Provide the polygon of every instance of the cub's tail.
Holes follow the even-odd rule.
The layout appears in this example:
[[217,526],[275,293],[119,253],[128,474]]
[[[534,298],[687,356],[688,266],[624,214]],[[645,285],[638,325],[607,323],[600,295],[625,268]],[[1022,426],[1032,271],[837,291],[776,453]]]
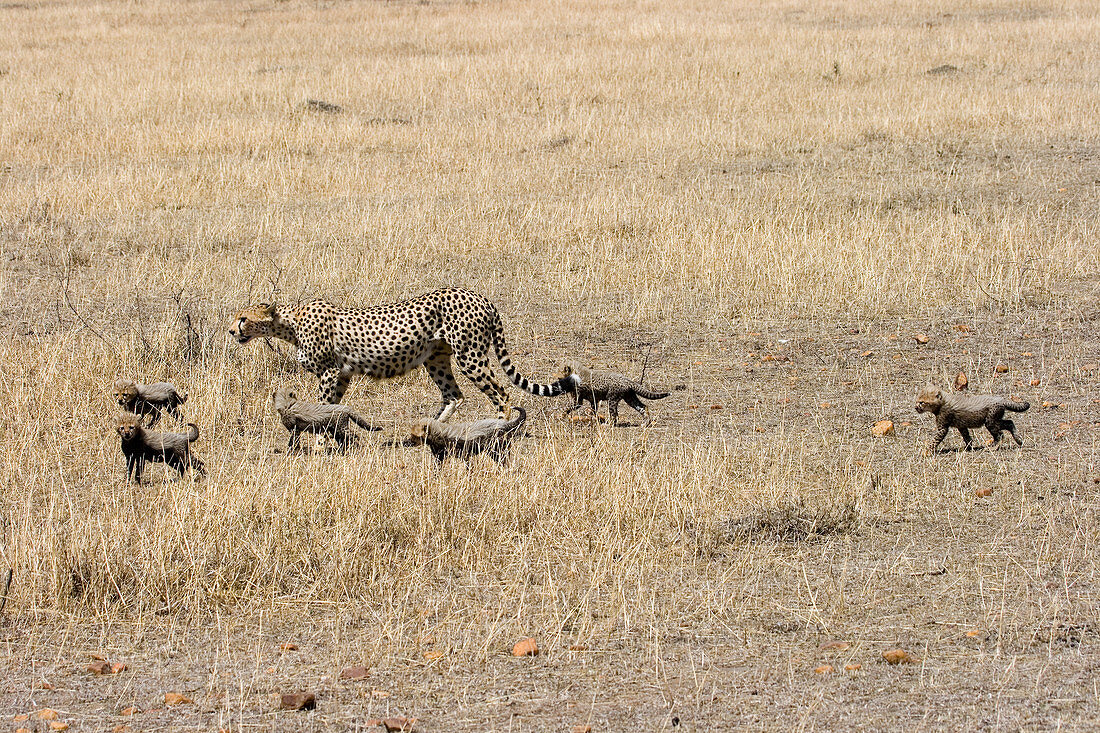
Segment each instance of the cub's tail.
[[1030,408],[1030,403],[1026,401],[1018,403],[1006,400],[1005,405],[1005,409],[1016,412],[1024,412]]
[[188,423],[187,426],[188,427],[187,438],[188,442],[195,442],[198,438],[200,433],[198,428],[196,424],[192,423]]
[[526,419],[527,414],[523,407],[513,406],[512,409],[519,413],[517,416],[507,421],[499,433],[500,437],[505,437],[515,433],[521,432]]
[[504,338],[502,322],[499,315],[494,308],[494,345],[496,353],[501,365],[510,381],[518,388],[537,396],[544,397],[553,397],[563,394],[563,388],[560,380],[550,384],[542,384],[533,382],[518,372],[511,362]]
[[662,392],[655,392],[640,386],[634,388],[634,392],[640,397],[647,399],[662,399],[670,396],[671,391],[681,391],[685,389],[685,385],[681,384],[672,387],[670,391]]
[[349,408],[347,412],[349,419],[361,428],[368,431],[379,431],[382,429],[373,425]]

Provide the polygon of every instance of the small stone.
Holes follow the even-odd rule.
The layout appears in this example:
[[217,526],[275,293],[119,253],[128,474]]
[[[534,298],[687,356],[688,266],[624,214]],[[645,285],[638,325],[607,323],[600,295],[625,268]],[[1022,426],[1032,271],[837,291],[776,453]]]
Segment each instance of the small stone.
[[929,343],[929,337],[924,334],[914,334],[913,339],[919,344],[925,344]]
[[830,665],[822,665],[814,669],[815,674],[823,674],[821,675],[832,673],[835,669]]
[[369,669],[365,666],[354,666],[343,669],[340,673],[339,676],[340,679],[351,680],[359,680],[366,679],[369,675]]
[[824,651],[844,651],[850,648],[850,644],[848,642],[840,641],[832,641],[820,645],[819,650]]
[[300,693],[290,693],[281,695],[279,709],[284,710],[310,710],[316,708],[316,696],[312,693],[302,692]]
[[892,421],[888,420],[883,420],[876,422],[871,431],[875,435],[881,437],[888,435],[894,434],[894,425]]
[[50,730],[57,731],[63,731],[69,729],[69,724],[65,722],[59,721],[50,721],[49,726]]
[[284,652],[293,651],[297,651],[299,648],[297,644],[292,642],[288,642],[281,645],[280,650]]
[[527,638],[517,642],[514,646],[512,652],[515,657],[529,656],[538,656],[539,650],[536,640],[533,638]]
[[194,702],[188,697],[179,693],[171,692],[169,693],[165,693],[164,700],[165,705],[170,706],[174,706],[184,704],[190,704]]
[[123,716],[130,716],[141,713],[141,709],[136,706],[131,706],[121,710],[119,714]]
[[592,726],[588,724],[581,724],[572,726],[571,733],[592,733]]
[[990,487],[981,487],[974,492],[977,497],[986,497],[991,496],[993,492]]
[[1007,373],[1009,370],[1009,366],[1005,364],[1001,363],[1002,364],[997,364],[994,368],[995,373]]
[[54,709],[46,708],[39,711],[36,715],[37,718],[43,720],[56,720],[59,718],[59,714]]
[[851,663],[845,665],[845,670],[850,671],[857,671],[862,668],[862,664],[858,663]]
[[1035,387],[1040,386],[1041,382],[1041,380],[1036,378],[1029,381],[1030,386]]
[[417,719],[415,718],[409,719],[398,717],[394,717],[381,720],[381,724],[388,733],[408,733],[414,730],[414,725]]
[[913,657],[903,649],[898,648],[884,652],[882,654],[883,659],[891,665],[908,664],[917,663],[919,660]]

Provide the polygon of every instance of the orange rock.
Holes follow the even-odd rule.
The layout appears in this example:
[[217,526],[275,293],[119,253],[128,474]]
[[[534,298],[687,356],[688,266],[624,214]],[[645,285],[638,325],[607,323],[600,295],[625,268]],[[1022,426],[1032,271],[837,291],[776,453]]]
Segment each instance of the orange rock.
[[845,665],[845,670],[850,671],[857,671],[862,668],[862,664],[858,663],[851,663]]
[[815,674],[828,674],[833,672],[834,668],[830,665],[822,665],[814,669]]
[[313,693],[303,692],[298,693],[290,693],[281,695],[279,709],[284,710],[308,710],[316,708],[316,698]]
[[69,729],[69,724],[65,722],[59,721],[53,721],[49,723],[49,728],[54,731],[63,731]]
[[720,404],[713,404],[709,407],[713,410],[720,410],[724,407]]
[[292,642],[288,642],[281,645],[280,650],[284,652],[293,651],[297,651],[299,648],[297,644]]
[[997,364],[994,368],[995,373],[1007,373],[1009,370],[1009,366],[1005,364],[1001,363],[1002,364]]
[[128,666],[124,663],[111,663],[111,674],[117,674],[124,671],[128,670]]
[[969,638],[973,638],[981,636],[983,632],[979,629],[974,629],[969,631],[965,635]]
[[170,706],[174,706],[184,704],[190,704],[194,702],[188,697],[179,693],[169,692],[171,693],[165,693],[164,700],[165,705]]
[[568,649],[571,651],[586,651],[590,648],[586,645],[580,644],[569,645]]
[[848,642],[840,641],[833,641],[831,642],[827,642],[820,645],[819,650],[824,651],[844,651],[851,647]]
[[828,409],[831,407],[831,403],[827,402],[822,402],[821,404],[820,402],[820,407],[824,409]]
[[1035,387],[1040,386],[1041,382],[1041,380],[1037,378],[1029,381],[1030,386]]
[[424,659],[431,661],[444,657],[444,652],[441,650],[426,650],[423,654]]
[[571,733],[591,733],[593,729],[591,725],[587,724],[582,724],[572,726]]
[[913,657],[907,652],[899,648],[883,652],[882,655],[883,659],[891,665],[908,664],[917,663],[919,660]]
[[921,344],[925,344],[929,343],[929,336],[922,334],[914,334],[913,338],[917,343]]
[[536,640],[533,638],[526,638],[517,642],[514,646],[512,652],[515,657],[529,656],[538,656],[539,650]]
[[15,730],[15,733],[31,733],[33,732],[29,729],[25,727],[20,727]]
[[381,724],[388,733],[407,733],[414,730],[414,725],[417,719],[415,718],[410,719],[398,717],[394,717],[381,720]]
[[27,714],[18,714],[14,716],[13,720],[17,722],[22,722],[28,720],[30,716]]
[[894,432],[894,425],[892,421],[888,420],[883,420],[876,422],[871,431],[875,435],[881,437],[893,434]]
[[991,496],[993,492],[990,487],[981,487],[974,492],[977,497],[986,497]]
[[130,716],[141,713],[141,709],[136,706],[131,706],[121,710],[119,714],[123,716]]
[[899,427],[908,427],[912,425],[913,424],[909,421],[903,421],[898,424]]
[[343,669],[339,674],[339,679],[356,680],[361,680],[367,678],[369,675],[369,669],[365,666],[354,666]]
[[112,733],[128,733],[131,729],[129,725],[123,724],[117,724],[112,729]]
[[56,720],[59,718],[59,714],[54,709],[46,708],[39,711],[36,715],[37,718],[43,720]]
[[1024,357],[1032,357],[1034,353],[1027,351],[1023,351],[1020,355]]
[[955,391],[965,391],[968,387],[968,378],[965,372],[960,371],[955,378],[954,387]]

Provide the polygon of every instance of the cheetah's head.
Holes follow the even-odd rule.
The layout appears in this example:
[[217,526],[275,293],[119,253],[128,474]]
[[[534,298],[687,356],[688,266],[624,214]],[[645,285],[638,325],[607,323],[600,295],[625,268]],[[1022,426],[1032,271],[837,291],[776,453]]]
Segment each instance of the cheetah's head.
[[132,413],[123,413],[117,417],[116,429],[123,442],[133,440],[137,434],[141,431],[141,425],[139,416]]
[[556,380],[565,387],[571,385],[579,386],[585,382],[590,373],[588,369],[576,361],[567,361],[562,366],[560,370],[555,376]]
[[276,412],[281,413],[298,401],[296,391],[284,388],[274,390],[272,396],[273,405]]
[[230,336],[236,339],[242,345],[248,343],[252,338],[266,336],[271,334],[275,317],[276,305],[267,303],[261,303],[247,307],[238,313],[236,318],[229,330]]
[[416,447],[422,445],[426,442],[429,420],[424,419],[417,422],[412,425],[410,435],[404,442],[404,445],[408,447]]
[[927,385],[920,390],[917,397],[916,412],[921,413],[928,412],[934,414],[938,414],[944,403],[943,391],[933,385]]
[[138,397],[138,392],[136,384],[129,380],[124,380],[120,379],[115,381],[113,395],[118,405],[129,410],[134,404]]

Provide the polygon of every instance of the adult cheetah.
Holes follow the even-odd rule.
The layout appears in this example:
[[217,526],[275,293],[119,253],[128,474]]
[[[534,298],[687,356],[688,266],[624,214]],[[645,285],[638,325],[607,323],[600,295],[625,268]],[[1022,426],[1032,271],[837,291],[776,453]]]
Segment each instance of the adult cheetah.
[[561,383],[545,384],[533,383],[515,370],[506,347],[501,319],[494,305],[484,296],[465,289],[440,289],[405,301],[364,308],[342,307],[317,299],[287,308],[263,302],[240,311],[228,332],[242,345],[257,337],[277,337],[297,347],[299,363],[320,378],[320,401],[334,404],[340,402],[353,375],[362,375],[377,379],[395,378],[423,365],[441,392],[443,403],[436,419],[446,421],[464,399],[452,371],[452,355],[462,374],[471,380],[493,402],[499,416],[504,418],[508,405],[507,392],[490,371],[489,350],[491,345],[512,384],[532,394],[547,397],[563,394]]

